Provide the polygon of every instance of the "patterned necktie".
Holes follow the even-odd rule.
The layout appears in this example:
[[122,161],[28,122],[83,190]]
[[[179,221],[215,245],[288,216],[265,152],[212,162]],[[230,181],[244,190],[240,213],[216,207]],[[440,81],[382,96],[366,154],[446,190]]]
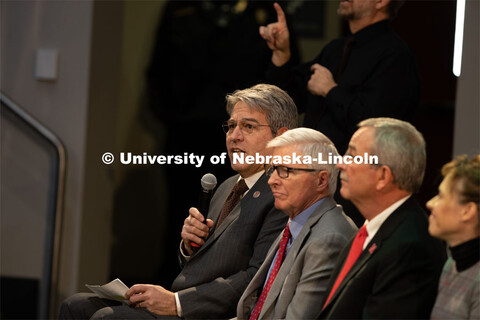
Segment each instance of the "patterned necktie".
[[233,209],[238,203],[240,200],[243,194],[249,189],[247,185],[246,184],[244,179],[241,179],[236,183],[231,192],[227,198],[225,202],[218,220],[215,229],[217,229],[224,220]]
[[285,256],[285,251],[290,235],[289,224],[285,227],[282,238],[280,242],[278,251],[274,265],[270,274],[267,282],[264,287],[262,292],[250,316],[249,320],[256,320],[260,313],[266,298],[270,289],[279,270]]
[[344,265],[334,284],[326,301],[323,308],[327,305],[330,300],[344,278],[358,258],[363,250],[363,246],[368,235],[365,224],[358,232],[353,242],[346,260]]

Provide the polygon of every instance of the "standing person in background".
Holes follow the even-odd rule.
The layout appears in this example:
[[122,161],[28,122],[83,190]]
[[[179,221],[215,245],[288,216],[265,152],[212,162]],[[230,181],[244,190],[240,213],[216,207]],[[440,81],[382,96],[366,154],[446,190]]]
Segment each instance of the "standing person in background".
[[[272,51],[271,63],[267,73],[267,81],[284,89],[294,98],[300,112],[305,112],[303,126],[313,128],[321,132],[331,139],[341,155],[345,152],[349,140],[356,129],[356,125],[362,120],[375,117],[391,117],[411,122],[420,100],[420,85],[418,69],[414,55],[403,40],[394,32],[390,25],[390,20],[394,18],[404,1],[390,0],[344,0],[339,3],[338,15],[348,23],[351,34],[334,40],[327,44],[314,60],[299,66],[292,60],[290,32],[284,12],[279,4],[274,4],[278,17],[276,22],[260,28],[260,34]],[[358,225],[363,223],[363,217],[350,202],[342,199],[337,192],[335,198]]]
[[480,192],[480,154],[470,159],[466,156],[460,156],[445,165],[442,169],[443,180],[439,187],[438,194],[427,203],[427,207],[431,212],[429,220],[429,231],[431,235],[447,242],[451,255],[445,264],[439,284],[438,295],[431,315],[431,319],[480,319],[480,235],[479,214]]
[[279,4],[273,4],[277,12],[278,21],[260,28],[260,34],[266,41],[273,53],[267,79],[290,93],[300,108],[299,112],[305,111],[304,126],[319,130],[332,140],[341,155],[345,152],[349,140],[356,128],[356,124],[366,118],[385,116],[410,121],[419,102],[419,78],[415,57],[404,41],[392,30],[389,23],[396,15],[404,1],[386,0],[344,0],[339,3],[338,15],[347,21],[352,35],[336,39],[327,44],[314,60],[298,67],[291,61],[290,36],[285,15]]

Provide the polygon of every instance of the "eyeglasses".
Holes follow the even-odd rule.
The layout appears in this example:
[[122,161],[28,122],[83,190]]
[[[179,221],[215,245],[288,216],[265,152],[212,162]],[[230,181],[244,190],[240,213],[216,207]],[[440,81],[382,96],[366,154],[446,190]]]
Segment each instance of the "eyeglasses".
[[236,121],[227,121],[222,124],[223,131],[227,134],[231,134],[234,131],[237,126],[238,125],[243,134],[251,134],[259,128],[257,127],[271,127],[270,125],[266,125],[258,124],[248,121],[241,121],[237,123]]
[[324,169],[320,169],[300,168],[293,168],[282,166],[277,166],[269,164],[268,164],[264,166],[265,173],[268,177],[272,175],[275,170],[280,178],[284,179],[289,177],[290,172],[300,171],[309,172],[313,172],[324,171]]

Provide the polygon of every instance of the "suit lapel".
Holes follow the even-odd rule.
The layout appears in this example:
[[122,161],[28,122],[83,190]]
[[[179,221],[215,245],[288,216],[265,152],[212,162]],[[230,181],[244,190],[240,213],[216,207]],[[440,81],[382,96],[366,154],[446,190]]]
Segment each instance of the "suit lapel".
[[[218,195],[218,200],[210,204],[212,205],[209,210],[208,218],[216,222],[218,219],[224,204],[228,196],[231,192],[239,177],[238,174],[228,179],[225,183],[226,184],[222,191],[222,194]],[[209,237],[204,245],[200,247],[200,248],[197,252],[192,258],[193,259],[202,251],[207,247],[209,247],[211,243],[211,235]],[[217,193],[213,196],[216,197]],[[217,190],[218,193],[221,190]]]
[[250,282],[242,296],[240,300],[243,304],[242,309],[242,314],[246,315],[247,320],[248,319],[259,297],[261,291],[258,291],[263,288],[269,269],[278,250],[279,246],[283,233],[283,230],[273,243],[268,252],[264,261]]
[[[267,178],[264,173],[255,184],[232,210],[218,228],[214,228],[211,232],[212,232],[204,245],[199,249],[198,253],[204,250],[215,242],[232,223],[239,217],[241,213],[248,214],[253,210],[250,209],[258,203],[263,201],[263,198],[269,194],[270,189],[267,183],[266,184]],[[212,217],[211,219],[217,222],[224,203],[238,179],[238,174],[237,179],[233,179],[233,183],[224,196],[223,202],[221,204],[218,209],[214,210],[217,212],[212,212]]]
[[[259,318],[268,311],[268,309],[274,306],[276,300],[281,293],[285,281],[298,255],[309,235],[313,226],[317,223],[326,212],[332,209],[336,206],[336,202],[328,196],[315,210],[308,219],[289,250],[287,255],[278,273],[266,299]],[[278,249],[279,242],[283,232],[277,240],[278,240],[275,251],[273,253],[274,256]],[[267,272],[273,260],[273,257],[267,267]],[[265,280],[266,275],[262,278]]]
[[252,302],[246,302],[244,306],[246,309],[245,313],[252,311],[257,299],[259,296],[259,290],[263,289],[269,269],[278,250],[280,241],[282,237],[283,231],[277,238],[272,245],[263,263],[258,270],[248,286],[246,290],[245,295]]
[[[331,304],[341,292],[346,285],[362,268],[368,261],[378,250],[377,250],[381,245],[381,239],[377,239],[375,242],[375,236],[372,240],[363,251],[355,263],[345,277],[335,292],[330,301],[329,304]],[[346,257],[345,255],[344,263],[348,255],[348,251]],[[349,246],[351,247],[352,242]]]
[[[355,263],[345,277],[335,292],[330,301],[329,304],[331,304],[341,292],[348,282],[357,274],[373,255],[380,251],[383,242],[395,231],[398,226],[405,218],[411,207],[417,205],[412,195],[384,221],[380,228],[367,246],[363,251]],[[349,245],[349,249],[343,257],[342,269],[353,241],[353,238]],[[341,270],[340,267],[337,277]]]

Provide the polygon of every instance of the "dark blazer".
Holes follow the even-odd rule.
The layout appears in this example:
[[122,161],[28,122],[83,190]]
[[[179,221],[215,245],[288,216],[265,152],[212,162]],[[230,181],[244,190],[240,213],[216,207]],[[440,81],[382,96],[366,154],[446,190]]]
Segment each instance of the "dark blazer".
[[[285,226],[287,217],[284,213],[275,209],[273,205],[274,199],[265,175],[264,174],[248,192],[222,223],[218,229],[212,232],[204,245],[187,261],[179,253],[179,259],[184,267],[173,283],[171,290],[178,293],[184,318],[230,318],[235,316],[236,306],[241,295],[252,278],[262,263],[270,247],[277,236]],[[211,201],[208,217],[216,222],[225,201],[238,179],[237,175],[228,179],[218,187]]]
[[[306,222],[301,231],[293,243],[273,283],[258,319],[310,319],[317,314],[321,309],[319,302],[324,296],[330,275],[336,263],[339,254],[355,233],[357,228],[351,219],[344,214],[342,209],[331,197],[327,197],[315,210]],[[281,233],[272,246],[264,262],[241,297],[237,307],[237,320],[248,319],[263,288],[269,268],[277,252],[282,235]]]
[[[405,319],[409,318],[424,319],[429,318],[436,296],[439,277],[445,257],[445,250],[443,244],[429,235],[428,230],[428,222],[426,214],[412,196],[396,210],[386,220],[362,253],[342,282],[326,307],[320,314],[318,318],[327,319],[347,319],[376,318],[387,319],[400,318]],[[345,262],[351,243],[344,250],[334,271],[327,292],[331,291],[332,286]]]

